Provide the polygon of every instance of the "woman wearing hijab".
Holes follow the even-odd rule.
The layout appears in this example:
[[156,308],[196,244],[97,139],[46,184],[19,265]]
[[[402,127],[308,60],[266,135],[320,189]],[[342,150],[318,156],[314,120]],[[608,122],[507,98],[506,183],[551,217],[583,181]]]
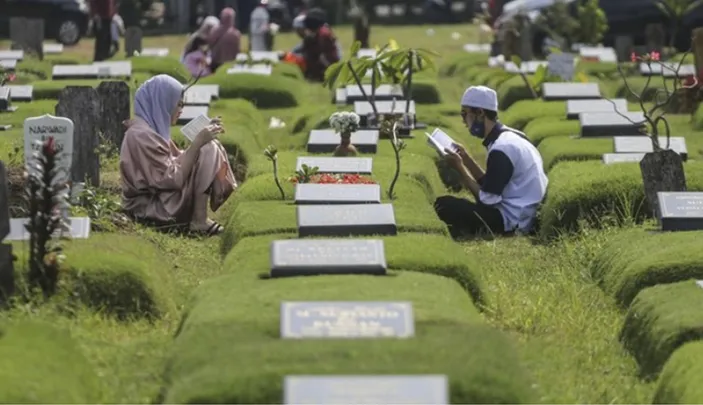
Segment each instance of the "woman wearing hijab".
[[125,123],[127,129],[120,153],[120,167],[123,207],[133,218],[161,223],[189,224],[191,231],[210,236],[221,233],[224,228],[207,217],[208,200],[211,209],[215,211],[224,203],[237,186],[224,149],[215,137],[224,131],[219,118],[215,119],[197,135],[186,150],[179,150],[170,138],[171,127],[177,120],[182,110],[183,85],[172,77],[161,74],[148,79],[136,92],[134,106],[135,118]]
[[197,48],[195,45],[197,39],[202,39],[208,41],[212,31],[219,26],[220,22],[218,18],[213,16],[207,16],[203,21],[199,29],[190,36],[184,47],[184,51],[181,58],[181,62],[184,62],[185,56],[186,55],[196,50]]
[[310,10],[306,15],[304,23],[306,36],[303,41],[303,53],[306,68],[305,75],[307,79],[320,82],[324,81],[324,74],[327,68],[340,59],[338,50],[336,37],[329,26],[326,22],[326,15],[324,11],[318,8]]
[[229,61],[235,60],[237,55],[240,51],[241,33],[234,27],[235,21],[235,13],[234,9],[228,7],[222,10],[220,17],[220,25],[210,33],[209,42],[212,60],[211,65],[211,70],[214,74],[219,67]]

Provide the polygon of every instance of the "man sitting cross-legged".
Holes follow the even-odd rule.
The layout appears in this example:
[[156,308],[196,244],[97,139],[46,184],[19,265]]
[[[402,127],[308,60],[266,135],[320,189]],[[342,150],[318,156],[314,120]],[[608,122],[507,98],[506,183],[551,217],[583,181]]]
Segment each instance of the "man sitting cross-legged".
[[488,152],[485,172],[476,162],[462,145],[455,144],[455,150],[447,150],[446,160],[460,175],[462,186],[469,190],[474,197],[476,202],[450,196],[439,197],[435,202],[435,209],[440,219],[447,224],[451,235],[455,238],[469,234],[488,232],[493,234],[526,233],[533,227],[538,208],[545,195],[548,181],[539,152],[523,133],[502,124],[497,120],[498,103],[495,90],[482,86],[472,86],[465,91],[461,103],[461,116],[471,135],[481,139]]

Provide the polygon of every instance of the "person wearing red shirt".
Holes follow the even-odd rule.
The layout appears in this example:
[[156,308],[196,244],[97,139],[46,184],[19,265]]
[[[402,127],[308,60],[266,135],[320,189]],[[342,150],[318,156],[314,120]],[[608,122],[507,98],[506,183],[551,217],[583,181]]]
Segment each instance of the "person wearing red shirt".
[[324,81],[324,74],[326,70],[330,65],[339,61],[340,57],[336,38],[332,30],[326,21],[326,15],[324,11],[318,8],[313,8],[306,15],[304,23],[306,36],[303,41],[303,48],[302,52],[306,68],[305,73],[305,77],[309,80],[321,82]]
[[115,0],[90,0],[90,12],[93,23],[93,30],[95,38],[94,59],[95,62],[106,60],[110,57],[110,50],[112,45],[111,30],[112,19],[116,13]]

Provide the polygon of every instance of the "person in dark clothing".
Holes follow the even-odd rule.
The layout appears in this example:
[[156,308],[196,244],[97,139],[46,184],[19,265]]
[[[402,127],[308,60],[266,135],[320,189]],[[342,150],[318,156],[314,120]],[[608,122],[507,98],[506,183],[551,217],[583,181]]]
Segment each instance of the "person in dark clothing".
[[324,81],[324,74],[327,68],[332,64],[339,61],[340,57],[336,38],[332,30],[326,20],[326,15],[324,11],[318,8],[313,8],[306,15],[304,23],[305,31],[305,37],[303,41],[303,54],[306,68],[305,73],[305,77],[309,80],[321,82]]
[[96,62],[102,61],[110,58],[112,43],[112,32],[111,28],[113,18],[116,12],[116,9],[114,0],[90,0],[90,13],[93,23],[93,29],[95,37],[94,60]]

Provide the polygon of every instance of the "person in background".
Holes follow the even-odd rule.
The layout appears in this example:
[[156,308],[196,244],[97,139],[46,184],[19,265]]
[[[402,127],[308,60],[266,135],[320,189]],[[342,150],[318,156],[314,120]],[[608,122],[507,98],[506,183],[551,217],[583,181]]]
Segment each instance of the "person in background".
[[112,44],[110,53],[110,57],[114,56],[118,52],[120,48],[120,36],[124,35],[125,31],[124,22],[119,14],[114,14],[111,25],[111,34]]
[[186,67],[193,77],[203,77],[208,76],[213,73],[210,68],[210,59],[209,48],[207,40],[203,38],[197,37],[191,44],[191,49],[186,51],[183,62],[184,66]]
[[95,62],[103,61],[109,58],[112,45],[111,28],[113,18],[116,13],[116,9],[114,0],[90,0],[90,15],[93,22],[93,30],[95,38],[94,57]]
[[221,65],[230,61],[234,61],[240,52],[241,40],[241,33],[235,27],[235,18],[236,14],[233,8],[228,7],[222,10],[220,17],[220,25],[211,32],[208,42],[210,47],[212,60],[210,67],[213,75]]
[[302,55],[303,51],[303,40],[305,36],[305,27],[304,23],[305,19],[305,14],[300,14],[293,19],[292,25],[293,29],[298,36],[302,41],[292,49],[291,52],[296,55]]
[[270,16],[267,8],[268,0],[260,0],[258,5],[252,12],[250,20],[249,33],[249,51],[268,51],[267,40],[267,36],[271,35],[270,30]]
[[193,46],[194,42],[199,38],[204,40],[207,42],[213,30],[219,26],[220,21],[217,17],[211,16],[207,16],[203,21],[197,31],[192,34],[189,38],[184,47],[184,50],[181,56],[181,62],[184,62],[185,56],[186,54],[191,52],[194,50],[200,48],[197,46]]
[[498,105],[496,92],[484,86],[472,86],[465,91],[461,103],[461,117],[471,135],[480,139],[488,152],[485,172],[462,145],[455,144],[453,150],[447,149],[445,157],[450,165],[454,167],[460,175],[462,185],[471,192],[476,202],[451,196],[441,196],[435,202],[435,209],[440,219],[447,224],[451,235],[456,238],[466,235],[489,233],[496,235],[509,234],[514,232],[529,233],[534,225],[538,208],[545,196],[548,183],[548,179],[544,171],[542,158],[536,147],[521,132],[501,124],[497,118]]
[[208,236],[216,235],[223,231],[223,227],[208,217],[208,203],[214,212],[227,200],[237,187],[225,150],[216,138],[225,131],[219,118],[213,119],[193,140],[185,150],[180,150],[170,138],[171,126],[177,122],[183,107],[183,85],[171,76],[162,74],[150,78],[136,91],[134,106],[135,118],[124,123],[127,128],[120,152],[120,168],[123,208],[134,219],[161,224],[188,225],[192,232]]
[[332,30],[326,20],[326,15],[324,11],[318,8],[313,8],[306,15],[304,23],[305,29],[305,37],[303,41],[303,55],[306,67],[305,73],[305,77],[309,80],[321,82],[324,81],[324,74],[327,68],[332,64],[338,61],[340,57],[338,51],[337,40]]

